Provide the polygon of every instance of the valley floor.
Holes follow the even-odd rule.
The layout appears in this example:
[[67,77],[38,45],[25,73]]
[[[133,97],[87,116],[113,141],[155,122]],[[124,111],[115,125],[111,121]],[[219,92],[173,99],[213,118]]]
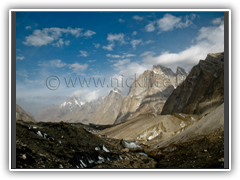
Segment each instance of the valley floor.
[[60,122],[61,123],[37,123],[17,121],[16,136],[16,148],[17,168],[224,168],[224,131],[217,131],[207,136],[200,137],[197,139],[183,143],[175,144],[165,147],[163,147],[148,151],[145,146],[140,149],[128,149],[122,146],[121,140],[108,138],[92,134],[92,132],[97,132],[102,127],[84,125],[80,123],[72,124]]

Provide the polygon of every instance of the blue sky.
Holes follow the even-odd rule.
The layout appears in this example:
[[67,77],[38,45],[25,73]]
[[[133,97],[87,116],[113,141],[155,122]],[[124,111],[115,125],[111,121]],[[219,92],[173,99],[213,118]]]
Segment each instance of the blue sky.
[[[90,87],[81,87],[78,82],[75,87],[66,87],[64,78],[99,78],[106,78],[106,85],[111,77],[122,78],[131,78],[142,73],[147,69],[151,69],[153,65],[160,64],[172,68],[174,72],[177,66],[181,66],[188,71],[209,53],[219,52],[224,50],[223,21],[224,12],[17,12],[16,17],[16,55],[17,103],[26,110],[35,115],[41,108],[49,106],[53,104],[58,105],[67,99],[67,96],[76,95],[84,101],[90,101],[95,99],[99,96],[106,96],[112,87],[95,88],[94,84],[90,84]],[[61,82],[59,88],[53,92],[46,87],[46,79],[51,75],[58,76]],[[127,87],[121,87],[124,96],[130,89]]]

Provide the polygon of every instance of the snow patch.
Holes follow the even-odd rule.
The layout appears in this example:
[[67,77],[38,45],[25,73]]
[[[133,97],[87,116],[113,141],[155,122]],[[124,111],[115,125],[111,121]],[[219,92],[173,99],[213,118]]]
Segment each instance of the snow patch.
[[187,125],[183,122],[181,122],[180,125],[182,128],[186,126]]
[[129,142],[123,141],[122,142],[124,147],[127,148],[131,148],[129,149],[133,148],[131,149],[137,148],[141,148],[141,146],[137,145],[133,142],[127,143]]
[[114,92],[120,94],[118,91],[114,90],[111,90]]
[[184,118],[186,117],[186,116],[180,113],[179,114],[180,116]]

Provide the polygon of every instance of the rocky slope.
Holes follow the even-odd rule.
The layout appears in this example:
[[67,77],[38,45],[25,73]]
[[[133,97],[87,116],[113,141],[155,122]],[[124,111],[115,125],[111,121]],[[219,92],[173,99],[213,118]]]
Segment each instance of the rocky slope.
[[162,110],[162,115],[169,114],[179,113],[194,114],[204,114],[210,112],[220,105],[224,102],[224,53],[217,53],[213,54],[208,54],[205,60],[200,60],[199,64],[193,67],[191,71],[183,83],[176,88],[166,102]]
[[71,123],[75,123],[80,122],[87,124],[89,123],[89,121],[94,114],[94,113],[97,109],[103,100],[102,96],[101,98],[100,96],[97,100],[89,102],[86,102],[83,106],[76,109],[70,112],[61,118],[60,121]]
[[36,122],[36,121],[33,116],[29,113],[23,110],[20,106],[16,104],[16,120],[30,121],[35,122]]
[[50,122],[56,122],[60,121],[61,118],[70,112],[71,112],[78,108],[83,106],[84,103],[78,98],[74,96],[73,97],[69,97],[64,103],[58,106],[53,105],[53,106],[41,109],[39,113],[35,116],[35,118],[37,121]]
[[36,123],[28,123],[21,121],[17,121],[16,126],[16,168],[53,168],[57,169],[62,168],[71,168],[75,169],[90,168],[154,168],[156,164],[155,160],[149,157],[144,156],[144,155],[124,150],[124,147],[120,144],[120,140],[101,138],[90,133],[89,130],[94,131],[96,130],[89,126],[81,124],[74,124],[59,122],[61,123],[46,123],[42,122]]
[[180,132],[197,121],[200,117],[193,115],[176,114],[174,115],[161,115],[156,117],[152,115],[140,115],[135,118],[129,120],[119,124],[117,124],[104,130],[97,133],[95,134],[100,134],[110,138],[121,139],[135,141],[144,141],[151,140],[157,137],[158,137],[158,141],[162,141],[164,139],[171,137]]
[[176,144],[191,141],[200,137],[203,137],[216,132],[223,132],[224,130],[224,103],[210,113],[201,118],[201,119],[181,132],[176,134],[174,137],[161,141],[157,141],[157,138],[154,140],[148,142],[148,143],[152,148],[150,149],[154,149],[158,147],[165,147],[170,145],[171,144]]
[[123,100],[121,91],[119,88],[115,87],[113,91],[112,89],[109,94],[103,99],[101,103],[92,116],[88,122],[90,123],[97,124],[105,125],[108,124],[113,124],[115,121],[118,114]]
[[160,114],[163,106],[165,102],[170,95],[177,86],[182,83],[185,78],[187,74],[183,68],[178,67],[176,73],[175,73],[169,68],[164,67],[159,65],[153,66],[152,70],[147,70],[136,79],[133,84],[128,95],[124,98],[119,114],[116,119],[115,124],[126,121],[127,120],[136,117],[141,114],[145,114],[149,113],[154,114]]
[[[224,168],[224,158],[229,158],[224,155],[224,104],[223,104],[194,124],[183,131],[170,138],[166,139],[162,141],[157,141],[157,137],[153,140],[146,143],[150,148],[145,150],[146,153],[158,159],[158,163],[155,167],[162,168],[182,168],[186,166],[190,168],[210,168],[208,167],[217,168]],[[169,161],[170,159],[176,161]],[[201,160],[204,159],[204,161]]]

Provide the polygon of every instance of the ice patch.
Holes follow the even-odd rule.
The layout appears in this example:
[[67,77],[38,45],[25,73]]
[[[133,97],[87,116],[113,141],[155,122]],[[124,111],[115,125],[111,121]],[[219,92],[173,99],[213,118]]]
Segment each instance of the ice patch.
[[81,164],[80,165],[82,164],[85,168],[86,167],[88,166],[80,159]]
[[111,152],[104,146],[103,145],[103,150],[106,152]]
[[42,137],[43,137],[42,133],[39,131],[38,130],[37,135],[38,135]]
[[100,160],[104,160],[104,158],[99,155],[98,158]]
[[141,153],[137,153],[144,156],[149,157],[147,154],[140,152]]
[[45,139],[47,136],[47,134],[45,133],[43,135]]
[[191,117],[191,120],[193,121],[197,120],[195,118]]
[[93,163],[95,162],[91,159],[89,158],[88,158],[87,159],[90,164]]
[[100,147],[95,147],[96,152],[97,151],[101,150]]

